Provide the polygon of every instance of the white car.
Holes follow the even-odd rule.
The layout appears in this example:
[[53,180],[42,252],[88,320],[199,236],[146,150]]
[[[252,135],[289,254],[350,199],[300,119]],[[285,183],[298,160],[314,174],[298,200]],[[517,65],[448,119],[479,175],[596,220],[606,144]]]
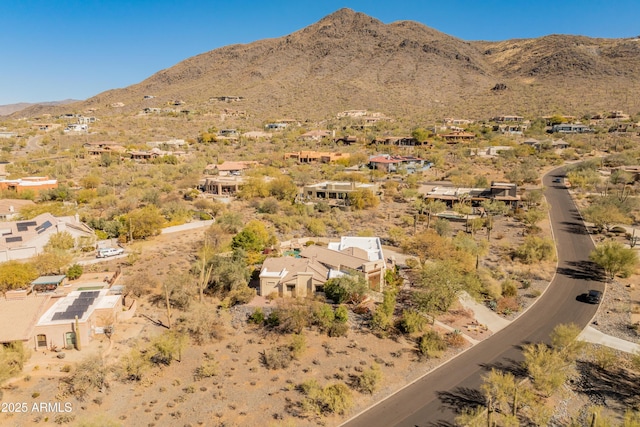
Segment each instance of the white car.
[[120,248],[103,248],[98,250],[96,257],[99,258],[103,258],[120,255],[124,253],[124,249]]

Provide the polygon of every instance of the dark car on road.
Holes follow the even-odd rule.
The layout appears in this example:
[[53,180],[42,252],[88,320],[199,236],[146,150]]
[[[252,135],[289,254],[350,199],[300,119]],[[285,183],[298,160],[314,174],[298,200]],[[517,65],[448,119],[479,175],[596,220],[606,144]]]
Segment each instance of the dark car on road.
[[587,293],[586,298],[586,302],[590,303],[591,304],[599,304],[601,301],[602,296],[602,292],[597,290],[591,290]]

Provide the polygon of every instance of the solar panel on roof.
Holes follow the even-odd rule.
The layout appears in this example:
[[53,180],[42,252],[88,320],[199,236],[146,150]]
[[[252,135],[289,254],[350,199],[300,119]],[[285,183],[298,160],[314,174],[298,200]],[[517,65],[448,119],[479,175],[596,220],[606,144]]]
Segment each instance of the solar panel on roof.
[[18,242],[22,241],[22,236],[16,236],[12,237],[8,237],[4,240],[6,240],[6,243]]
[[43,232],[53,225],[52,224],[51,222],[47,220],[42,224],[41,225],[36,227],[36,229],[38,233],[39,234]]
[[16,223],[17,229],[20,232],[29,230],[28,229],[28,227],[35,226],[37,225],[37,222],[33,221],[28,221],[24,222],[20,222]]

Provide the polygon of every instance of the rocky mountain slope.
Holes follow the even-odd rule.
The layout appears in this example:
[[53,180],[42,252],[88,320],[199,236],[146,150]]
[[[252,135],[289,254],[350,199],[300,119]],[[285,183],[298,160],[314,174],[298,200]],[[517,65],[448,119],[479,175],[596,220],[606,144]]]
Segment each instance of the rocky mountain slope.
[[[640,108],[637,94],[640,88],[640,42],[636,39],[594,39],[586,37],[553,35],[536,39],[524,39],[496,42],[464,41],[411,21],[403,21],[386,24],[364,14],[342,9],[308,27],[284,37],[259,41],[244,45],[231,45],[192,57],[127,88],[111,90],[72,106],[77,110],[96,108],[103,114],[131,113],[145,107],[162,107],[172,100],[183,100],[186,109],[197,110],[206,105],[210,97],[229,96],[244,96],[241,108],[261,120],[272,120],[283,117],[316,120],[332,117],[339,111],[350,109],[367,109],[398,117],[434,119],[452,115],[462,115],[477,118],[500,114],[540,114],[553,113],[580,114],[618,109],[636,113]],[[37,114],[45,110],[39,107],[22,113]],[[123,103],[125,107],[109,107],[115,103]],[[154,99],[142,99],[146,95],[153,95]]]

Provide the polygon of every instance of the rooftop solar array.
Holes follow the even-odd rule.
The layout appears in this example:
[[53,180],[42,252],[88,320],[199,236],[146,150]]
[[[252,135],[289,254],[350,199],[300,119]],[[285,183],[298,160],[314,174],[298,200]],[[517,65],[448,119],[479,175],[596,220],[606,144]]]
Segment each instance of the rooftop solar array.
[[28,227],[34,226],[38,225],[36,221],[28,221],[26,222],[19,222],[16,224],[18,233],[19,232],[23,232],[28,230]]
[[65,310],[65,311],[54,313],[52,320],[73,320],[76,316],[80,319],[93,303],[100,293],[99,291],[88,291],[84,292],[81,292]]
[[14,237],[8,237],[5,239],[7,244],[8,243],[18,242],[22,241],[22,236],[16,236]]
[[49,221],[45,221],[44,223],[37,227],[36,228],[37,233],[40,234],[52,226],[52,223]]

